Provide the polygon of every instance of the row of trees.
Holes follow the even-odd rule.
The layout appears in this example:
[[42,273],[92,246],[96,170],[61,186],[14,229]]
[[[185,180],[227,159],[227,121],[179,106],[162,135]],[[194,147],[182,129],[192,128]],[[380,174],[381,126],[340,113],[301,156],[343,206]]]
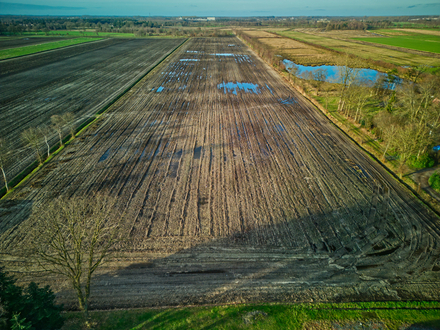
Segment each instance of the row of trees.
[[384,151],[382,156],[385,161],[387,155],[399,158],[399,171],[402,176],[405,164],[415,168],[433,166],[435,161],[431,154],[432,147],[440,143],[440,81],[439,77],[422,73],[426,68],[422,67],[414,68],[402,79],[396,77],[394,72],[390,72],[386,75],[379,75],[374,85],[361,78],[359,69],[350,68],[347,64],[340,63],[338,74],[339,78],[336,86],[328,83],[323,88],[323,83],[326,74],[318,70],[311,74],[302,77],[313,82],[317,92],[325,92],[326,105],[328,109],[328,98],[332,96],[337,98],[337,111],[356,122],[361,124],[375,134],[378,138],[384,142]]
[[[51,118],[51,125],[42,125],[38,127],[30,127],[21,133],[21,138],[25,146],[31,148],[34,152],[38,163],[41,164],[46,158],[50,156],[51,145],[50,143],[51,137],[55,134],[58,136],[60,148],[63,144],[63,139],[67,130],[70,137],[74,139],[76,126],[75,127],[74,115],[71,113],[66,113],[62,115],[53,115]],[[7,172],[7,168],[12,165],[14,158],[14,147],[12,143],[4,138],[0,138],[0,168],[5,184],[6,191],[9,191]]]
[[9,16],[0,18],[0,34],[8,33],[19,34],[26,32],[45,32],[61,30],[81,30],[92,29],[98,32],[110,32],[133,33],[142,29],[165,29],[162,33],[166,33],[167,27],[213,27],[229,27],[233,26],[244,27],[270,26],[292,28],[319,28],[329,30],[355,30],[393,27],[397,24],[406,27],[423,26],[440,27],[440,20],[436,19],[405,16],[399,17],[288,17],[254,17],[232,18],[217,18],[215,22],[205,22],[182,19],[174,17],[157,17],[153,19],[125,17],[75,17],[71,18],[57,17],[36,17]]

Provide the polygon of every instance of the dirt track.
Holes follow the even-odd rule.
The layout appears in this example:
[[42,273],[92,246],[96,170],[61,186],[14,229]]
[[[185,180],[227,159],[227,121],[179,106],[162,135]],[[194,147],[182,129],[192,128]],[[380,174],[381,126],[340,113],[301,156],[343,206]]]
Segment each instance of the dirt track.
[[[7,200],[0,202],[0,227],[2,247],[7,251],[19,250],[26,241],[27,231],[32,222],[28,217],[32,208],[58,195],[70,196],[104,190],[119,198],[119,207],[127,211],[121,235],[130,238],[120,247],[120,252],[102,268],[95,280],[93,307],[106,308],[116,307],[252,301],[330,301],[362,300],[438,299],[440,291],[440,221],[350,141],[236,38],[191,39],[156,72],[140,83],[106,113],[100,122],[90,128]],[[49,279],[57,290],[60,301],[68,304],[74,301],[65,282]],[[9,264],[10,269],[20,270],[20,263]]]

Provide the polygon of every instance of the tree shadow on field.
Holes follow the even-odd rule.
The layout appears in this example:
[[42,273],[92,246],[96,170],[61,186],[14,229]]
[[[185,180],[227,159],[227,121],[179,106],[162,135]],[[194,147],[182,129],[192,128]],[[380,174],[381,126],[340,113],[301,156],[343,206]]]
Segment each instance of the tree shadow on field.
[[[29,200],[9,199],[5,198],[5,199],[0,200],[0,237],[6,232],[12,229],[28,219],[32,213],[33,204],[33,200]],[[0,246],[1,249],[1,243]]]
[[416,323],[408,326],[406,327],[400,328],[403,330],[436,330],[440,329],[440,318],[437,320],[429,321]]
[[[436,284],[440,279],[440,240],[437,234],[429,232],[427,227],[415,218],[411,226],[379,211],[371,218],[361,214],[356,206],[348,211],[351,217],[329,213],[316,213],[310,216],[279,221],[273,224],[250,225],[225,237],[199,236],[184,236],[150,237],[139,240],[134,236],[122,249],[131,253],[122,253],[114,257],[93,280],[91,308],[106,309],[114,308],[257,302],[335,302],[360,301],[437,300],[440,290]],[[73,292],[63,291],[58,293],[59,300],[69,308],[75,308]],[[372,205],[366,204],[362,209],[369,210]],[[332,232],[329,228],[338,229]]]

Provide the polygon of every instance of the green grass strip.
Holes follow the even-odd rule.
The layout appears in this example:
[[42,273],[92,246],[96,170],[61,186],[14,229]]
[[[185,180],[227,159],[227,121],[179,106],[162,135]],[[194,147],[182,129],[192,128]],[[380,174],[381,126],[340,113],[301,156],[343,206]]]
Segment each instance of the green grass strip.
[[389,37],[383,38],[379,37],[373,38],[353,38],[353,39],[367,42],[379,44],[399,47],[411,49],[436,53],[440,53],[440,37],[431,36],[427,36],[419,37],[420,35],[416,36],[408,35],[409,36],[395,37]]
[[75,39],[70,39],[57,41],[53,42],[46,42],[41,44],[25,46],[21,47],[2,50],[0,52],[0,60],[22,56],[36,53],[44,51],[51,50],[63,47],[79,44],[92,41],[101,40],[101,38],[73,38]]
[[[107,330],[140,329],[263,329],[302,329],[311,324],[315,325],[322,324],[315,329],[331,329],[334,324],[347,325],[347,330],[353,322],[369,324],[381,324],[387,329],[398,329],[404,325],[415,325],[436,328],[440,325],[440,312],[438,303],[428,304],[427,308],[413,308],[414,303],[398,303],[404,308],[394,307],[395,303],[391,302],[378,307],[386,307],[389,303],[391,308],[387,309],[379,309],[375,307],[376,303],[326,304],[262,304],[192,307],[156,309],[144,309],[92,312],[91,317],[97,329]],[[66,316],[67,320],[62,330],[78,329],[82,321],[81,313],[67,312]],[[345,308],[346,305],[356,309]]]

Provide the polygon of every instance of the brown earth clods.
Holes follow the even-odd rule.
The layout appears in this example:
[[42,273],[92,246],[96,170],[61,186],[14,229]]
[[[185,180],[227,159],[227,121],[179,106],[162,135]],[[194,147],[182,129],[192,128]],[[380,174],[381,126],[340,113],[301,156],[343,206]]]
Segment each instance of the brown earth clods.
[[[0,203],[0,243],[5,252],[2,257],[9,269],[23,274],[23,279],[30,279],[36,274],[24,269],[20,258],[14,257],[14,252],[26,247],[29,229],[33,224],[31,210],[57,196],[86,195],[100,190],[118,197],[119,208],[126,212],[120,234],[126,239],[95,277],[92,291],[94,308],[105,308],[210,303],[277,301],[427,300],[438,299],[440,291],[440,238],[439,219],[377,164],[362,152],[318,111],[236,38],[190,39],[156,70],[113,105],[97,124],[90,127],[32,178]],[[60,302],[73,305],[76,301],[66,281],[48,276],[42,278],[55,288]]]

